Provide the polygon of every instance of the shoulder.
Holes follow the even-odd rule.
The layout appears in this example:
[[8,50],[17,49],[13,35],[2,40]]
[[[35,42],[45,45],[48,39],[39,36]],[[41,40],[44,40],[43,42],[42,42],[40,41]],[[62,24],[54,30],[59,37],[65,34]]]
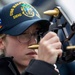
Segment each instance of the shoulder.
[[12,57],[4,57],[2,54],[0,57],[0,75],[16,75],[14,74],[19,75],[20,75],[19,70],[18,72],[17,68],[14,63],[12,59]]

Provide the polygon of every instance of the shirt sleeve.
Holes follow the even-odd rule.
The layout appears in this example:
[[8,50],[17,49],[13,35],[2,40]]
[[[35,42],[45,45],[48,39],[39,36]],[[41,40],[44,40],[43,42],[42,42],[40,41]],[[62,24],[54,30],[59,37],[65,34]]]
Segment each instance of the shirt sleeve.
[[54,70],[54,66],[46,62],[39,60],[32,59],[29,65],[25,70],[25,71],[24,75],[58,75],[59,73],[58,72]]

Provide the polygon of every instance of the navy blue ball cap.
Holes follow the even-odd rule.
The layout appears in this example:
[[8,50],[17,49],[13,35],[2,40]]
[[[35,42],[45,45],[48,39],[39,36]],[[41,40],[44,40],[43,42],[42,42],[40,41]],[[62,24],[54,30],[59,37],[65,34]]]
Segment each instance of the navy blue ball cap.
[[25,2],[23,2],[19,1],[21,2],[17,2],[4,6],[0,11],[0,34],[4,34],[15,35],[13,36],[18,35],[22,33],[26,30],[31,26],[32,26],[32,25],[37,23],[41,28],[41,30],[42,28],[44,32],[48,30],[50,24],[48,20],[44,19],[41,19],[40,15],[39,14],[35,8],[31,5]]

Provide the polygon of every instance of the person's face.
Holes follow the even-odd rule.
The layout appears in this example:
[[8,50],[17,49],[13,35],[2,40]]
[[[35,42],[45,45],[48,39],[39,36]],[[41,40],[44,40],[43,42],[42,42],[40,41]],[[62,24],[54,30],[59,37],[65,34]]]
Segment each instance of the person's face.
[[[17,36],[12,36],[8,35],[7,34],[6,39],[4,43],[5,49],[5,56],[11,56],[15,57],[13,58],[15,62],[16,62],[18,66],[22,66],[26,67],[29,63],[31,59],[37,59],[38,55],[37,57],[37,53],[38,51],[37,50],[29,49],[28,48],[29,45],[36,44],[36,40],[33,35],[32,37],[28,42],[22,43],[17,39]],[[32,26],[25,31],[24,33],[33,34],[37,32],[38,28],[38,26],[36,25],[34,25]]]

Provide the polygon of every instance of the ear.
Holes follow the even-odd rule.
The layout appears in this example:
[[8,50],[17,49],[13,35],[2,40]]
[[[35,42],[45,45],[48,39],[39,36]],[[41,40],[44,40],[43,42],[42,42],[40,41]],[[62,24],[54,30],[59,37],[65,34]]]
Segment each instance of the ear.
[[0,38],[0,50],[3,50],[4,48],[3,39]]

